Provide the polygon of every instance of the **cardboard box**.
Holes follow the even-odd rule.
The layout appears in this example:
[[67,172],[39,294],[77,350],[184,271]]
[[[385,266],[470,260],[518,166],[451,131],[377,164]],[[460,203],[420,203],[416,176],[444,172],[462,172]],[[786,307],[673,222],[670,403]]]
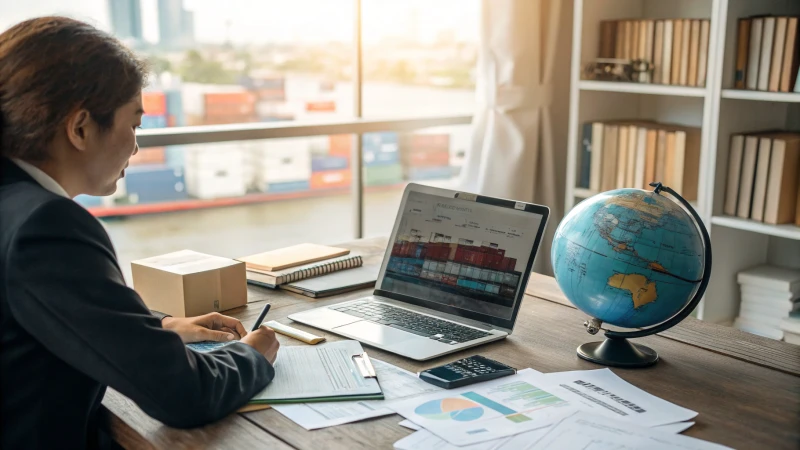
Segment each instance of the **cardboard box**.
[[131,262],[134,288],[141,296],[148,308],[177,317],[193,317],[216,311],[223,311],[245,305],[247,301],[245,263],[225,258],[200,253],[189,250],[176,252]]

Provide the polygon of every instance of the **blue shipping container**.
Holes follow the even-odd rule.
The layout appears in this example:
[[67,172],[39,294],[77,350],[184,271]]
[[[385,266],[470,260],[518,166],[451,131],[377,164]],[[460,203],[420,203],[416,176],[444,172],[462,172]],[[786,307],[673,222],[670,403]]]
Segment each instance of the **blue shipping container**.
[[185,186],[183,169],[171,167],[164,165],[146,165],[142,166],[131,166],[126,171],[126,189],[130,203],[152,203],[183,200],[188,198]]
[[182,101],[182,95],[180,90],[170,90],[166,92],[166,100],[167,114],[173,116],[175,121],[174,126],[185,126],[186,124]]
[[441,167],[406,167],[406,180],[412,181],[438,179],[447,179],[452,177],[453,173],[451,166],[443,166]]
[[143,115],[141,120],[141,126],[143,129],[162,128],[167,127],[167,116],[163,115],[159,116],[151,115]]
[[349,165],[349,158],[338,156],[312,156],[312,172],[316,172],[347,169]]
[[283,182],[275,183],[267,183],[265,191],[271,193],[281,193],[298,192],[310,190],[310,182],[307,180],[300,181]]
[[184,146],[167,146],[165,149],[165,164],[173,168],[185,168],[185,155]]

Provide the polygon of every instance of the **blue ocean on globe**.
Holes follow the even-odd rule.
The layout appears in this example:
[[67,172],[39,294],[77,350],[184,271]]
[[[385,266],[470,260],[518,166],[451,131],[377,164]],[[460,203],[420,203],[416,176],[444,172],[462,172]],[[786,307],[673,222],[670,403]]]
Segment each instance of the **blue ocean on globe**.
[[704,249],[701,237],[691,216],[674,201],[656,192],[635,189],[619,189],[596,195],[578,204],[563,220],[556,231],[552,248],[552,261],[556,280],[566,296],[576,307],[590,316],[619,327],[632,328],[648,327],[665,321],[682,309],[692,298],[699,287],[704,268]]

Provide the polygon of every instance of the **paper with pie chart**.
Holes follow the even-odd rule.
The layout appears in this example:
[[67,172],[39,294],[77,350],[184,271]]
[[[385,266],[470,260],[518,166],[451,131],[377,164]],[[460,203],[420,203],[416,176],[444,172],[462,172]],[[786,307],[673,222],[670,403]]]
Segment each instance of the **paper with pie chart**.
[[519,373],[515,375],[459,389],[439,392],[390,403],[389,407],[408,419],[454,445],[461,446],[492,440],[550,426],[576,411],[575,407],[566,400],[563,389],[549,382],[537,373]]

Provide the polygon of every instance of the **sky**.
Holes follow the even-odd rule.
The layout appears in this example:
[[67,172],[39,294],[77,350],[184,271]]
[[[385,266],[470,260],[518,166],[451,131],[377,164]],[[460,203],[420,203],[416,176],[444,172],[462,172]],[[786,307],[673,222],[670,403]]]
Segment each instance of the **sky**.
[[[353,16],[354,0],[184,0],[184,9],[194,11],[196,41],[218,43],[229,41],[236,43],[305,42],[351,41],[354,31]],[[363,39],[365,44],[376,43],[385,38],[400,37],[413,38],[422,42],[433,42],[441,31],[451,31],[457,40],[477,42],[478,36],[480,0],[362,0]],[[102,29],[110,31],[108,0],[0,0],[0,32],[23,20],[41,15],[62,14],[86,21]],[[158,40],[157,0],[141,0],[143,31],[146,40],[153,42]]]

